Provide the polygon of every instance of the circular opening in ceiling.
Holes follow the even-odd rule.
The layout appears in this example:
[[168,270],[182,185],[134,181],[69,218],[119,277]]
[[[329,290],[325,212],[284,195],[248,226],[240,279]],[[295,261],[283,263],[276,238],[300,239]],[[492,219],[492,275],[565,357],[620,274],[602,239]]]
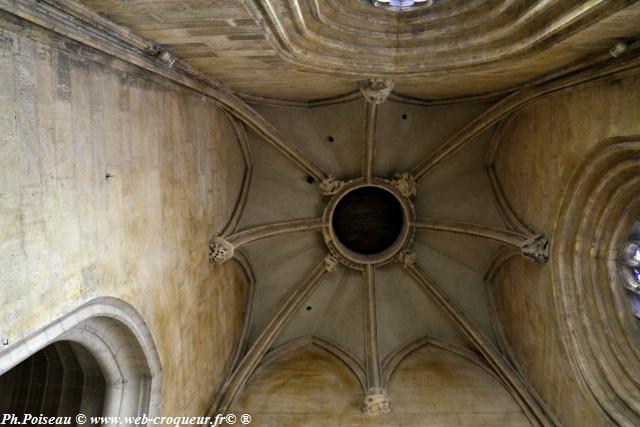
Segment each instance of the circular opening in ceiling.
[[433,0],[371,0],[371,2],[374,6],[386,8],[390,10],[397,11],[401,11],[421,6],[428,6],[433,4]]
[[404,224],[404,217],[402,205],[395,195],[383,188],[372,186],[366,186],[357,188],[343,196],[336,206],[331,220],[335,235],[342,245],[357,254],[370,255],[381,253],[393,245],[401,234]]

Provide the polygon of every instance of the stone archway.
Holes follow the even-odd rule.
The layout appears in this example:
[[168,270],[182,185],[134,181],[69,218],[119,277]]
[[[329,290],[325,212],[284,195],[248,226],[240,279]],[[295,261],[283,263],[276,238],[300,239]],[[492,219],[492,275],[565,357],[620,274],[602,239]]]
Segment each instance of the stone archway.
[[75,349],[74,353],[81,366],[91,366],[91,360],[95,363],[94,373],[100,372],[104,379],[105,385],[101,416],[132,416],[146,414],[152,417],[159,413],[162,376],[159,358],[150,332],[144,321],[134,308],[121,300],[106,297],[92,300],[88,302],[13,345],[0,355],[0,376],[25,360],[52,345],[65,346]]

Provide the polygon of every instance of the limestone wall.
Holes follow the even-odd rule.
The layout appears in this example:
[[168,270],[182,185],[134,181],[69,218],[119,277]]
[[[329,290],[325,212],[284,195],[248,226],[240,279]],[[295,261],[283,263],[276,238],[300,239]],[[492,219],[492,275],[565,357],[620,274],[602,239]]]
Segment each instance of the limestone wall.
[[203,415],[221,382],[239,336],[246,289],[241,271],[232,263],[214,269],[207,261],[209,235],[220,232],[230,215],[240,187],[244,164],[233,129],[221,110],[201,96],[176,87],[146,80],[120,69],[82,59],[72,53],[6,30],[0,30],[0,306],[0,335],[14,343],[90,299],[101,296],[119,297],[134,306],[148,324],[159,352],[164,378],[161,413],[169,415]]
[[[638,95],[640,91],[640,78],[636,76],[601,82],[544,98],[518,112],[508,129],[497,159],[498,176],[513,207],[525,223],[548,235],[553,249],[556,220],[561,216],[560,203],[570,181],[591,149],[601,142],[618,137],[636,139],[640,132],[640,107]],[[553,259],[542,268],[515,258],[500,272],[494,285],[494,296],[498,314],[511,353],[527,379],[545,399],[565,426],[593,426],[608,425],[603,414],[580,386],[575,372],[569,365],[577,363],[567,352],[561,337],[562,316],[558,316],[554,291],[559,289],[553,278]],[[603,322],[585,308],[574,307],[593,322]]]
[[477,365],[453,353],[430,346],[426,346],[416,351],[403,360],[391,379],[388,390],[393,406],[392,413],[381,416],[372,416],[361,413],[362,391],[357,379],[343,364],[324,350],[314,347],[307,348],[279,359],[257,372],[238,403],[238,413],[248,412],[257,424],[261,426],[382,426],[415,426],[436,425],[444,427],[502,427],[523,427],[531,425],[514,400],[497,380]]

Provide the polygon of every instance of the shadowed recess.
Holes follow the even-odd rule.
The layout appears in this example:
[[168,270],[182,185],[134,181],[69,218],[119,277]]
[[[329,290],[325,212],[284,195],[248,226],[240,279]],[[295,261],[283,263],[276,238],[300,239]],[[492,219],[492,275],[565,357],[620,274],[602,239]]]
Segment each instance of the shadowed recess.
[[391,246],[397,239],[403,227],[403,216],[401,204],[394,195],[380,187],[363,187],[354,190],[343,197],[338,204],[332,218],[332,222],[336,235],[342,244],[351,250],[361,254],[369,255],[379,253]]

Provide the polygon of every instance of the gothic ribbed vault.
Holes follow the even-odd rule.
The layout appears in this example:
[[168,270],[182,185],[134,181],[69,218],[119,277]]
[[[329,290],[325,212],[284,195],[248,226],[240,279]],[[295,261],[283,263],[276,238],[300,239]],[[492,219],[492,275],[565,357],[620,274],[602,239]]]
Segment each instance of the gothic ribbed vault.
[[[376,7],[363,0],[126,0],[0,0],[16,31],[30,34],[22,19],[56,33],[56,45],[115,68],[152,76],[182,90],[194,91],[220,108],[220,129],[235,137],[235,146],[215,155],[243,165],[228,182],[230,196],[221,201],[231,214],[213,229],[201,230],[211,241],[196,256],[218,270],[237,263],[247,283],[243,324],[219,392],[210,400],[211,413],[232,411],[248,386],[268,364],[300,348],[320,348],[344,363],[363,390],[357,398],[366,414],[384,414],[393,409],[394,394],[388,391],[391,376],[404,358],[426,345],[472,361],[502,386],[533,425],[559,425],[555,416],[518,367],[508,349],[494,303],[492,281],[504,266],[519,259],[536,272],[549,268],[547,261],[553,250],[552,230],[538,229],[521,219],[496,172],[496,161],[514,115],[535,100],[610,77],[622,78],[640,65],[640,44],[637,40],[640,2],[633,0],[553,0],[534,2],[523,0],[434,0],[431,5],[400,12]],[[573,247],[574,237],[569,223],[563,245]]]
[[[534,262],[545,263],[548,253],[546,238],[520,222],[500,195],[500,186],[492,171],[493,156],[501,136],[489,122],[461,152],[432,159],[430,152],[451,143],[467,121],[487,113],[490,104],[435,107],[412,106],[387,100],[394,82],[373,79],[362,83],[360,99],[310,110],[264,107],[260,112],[287,136],[300,142],[301,152],[312,153],[313,159],[298,153],[289,162],[250,131],[246,139],[247,162],[252,162],[250,182],[232,223],[236,224],[211,240],[210,260],[222,264],[234,256],[249,270],[248,277],[256,277],[253,316],[248,339],[248,352],[228,380],[217,411],[229,410],[269,351],[304,337],[317,337],[327,341],[351,359],[364,378],[363,410],[374,413],[389,411],[393,397],[386,394],[385,366],[410,343],[424,337],[432,337],[480,352],[533,421],[546,416],[538,401],[499,351],[492,328],[485,274],[513,256],[523,256]],[[399,214],[395,235],[382,248],[353,250],[339,239],[347,230],[336,227],[334,214],[342,215],[343,202],[351,196],[376,194],[362,190],[377,189],[395,201]],[[299,173],[304,167],[317,172],[319,179]],[[353,233],[368,224],[352,224]],[[422,135],[428,135],[427,144],[418,144]],[[341,124],[340,117],[350,117],[347,126]]]

